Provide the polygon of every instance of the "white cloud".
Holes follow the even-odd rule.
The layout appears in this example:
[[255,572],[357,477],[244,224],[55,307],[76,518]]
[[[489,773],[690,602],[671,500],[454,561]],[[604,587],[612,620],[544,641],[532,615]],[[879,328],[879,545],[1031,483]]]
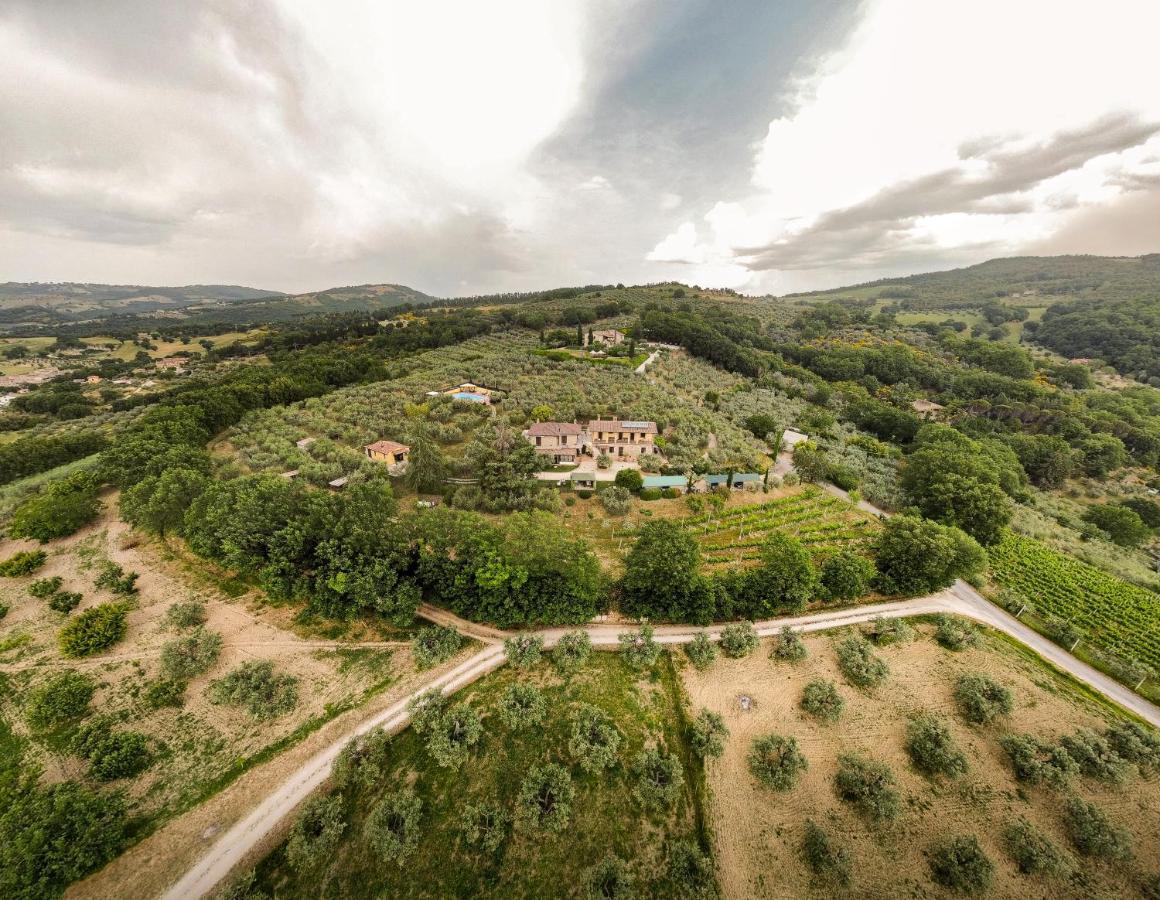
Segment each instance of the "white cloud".
[[1098,6],[1054,0],[958,0],[936,3],[872,0],[846,46],[824,59],[794,86],[795,111],[771,123],[755,154],[750,196],[709,210],[701,237],[690,241],[691,224],[661,240],[648,258],[687,262],[696,272],[706,265],[740,264],[754,272],[750,285],[778,285],[780,271],[792,269],[882,269],[921,250],[941,260],[949,253],[1004,253],[1043,241],[1084,208],[1116,202],[1137,179],[1155,173],[1160,136],[1146,125],[1160,125],[1160,59],[1151,47],[1160,25],[1160,5],[1134,0],[1111,0]]

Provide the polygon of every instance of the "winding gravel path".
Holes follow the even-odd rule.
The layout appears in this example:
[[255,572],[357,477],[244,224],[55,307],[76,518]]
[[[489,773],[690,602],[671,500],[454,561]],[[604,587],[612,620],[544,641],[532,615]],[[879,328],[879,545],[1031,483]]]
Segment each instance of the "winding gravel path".
[[[426,618],[453,627],[485,644],[482,650],[335,741],[303,765],[241,821],[225,832],[196,864],[163,895],[168,900],[189,900],[206,896],[255,850],[301,802],[326,781],[334,761],[348,741],[379,726],[389,731],[401,730],[408,723],[407,702],[433,686],[449,694],[505,664],[502,640],[508,633],[462,620],[446,610],[424,604],[419,613]],[[1154,726],[1160,728],[1160,708],[1066,652],[991,603],[961,580],[948,590],[922,598],[775,619],[754,623],[760,636],[773,636],[787,625],[801,631],[819,631],[865,622],[878,616],[898,617],[947,612],[975,620],[1012,636],[1061,669]],[[608,624],[584,627],[596,647],[611,648],[629,626]],[[657,626],[653,637],[662,644],[688,643],[701,628],[689,626]],[[574,627],[537,630],[549,647]],[[710,636],[717,638],[720,630],[709,628]]]

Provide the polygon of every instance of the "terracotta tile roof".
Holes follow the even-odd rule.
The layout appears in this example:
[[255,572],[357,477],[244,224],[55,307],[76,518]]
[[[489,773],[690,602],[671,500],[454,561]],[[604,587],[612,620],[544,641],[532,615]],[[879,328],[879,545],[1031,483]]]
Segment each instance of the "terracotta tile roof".
[[390,454],[402,451],[409,451],[409,446],[389,440],[381,440],[365,446],[363,449],[384,454]]
[[531,436],[553,436],[578,435],[582,433],[582,429],[580,425],[574,423],[554,422],[539,422],[531,425],[527,430],[527,434]]

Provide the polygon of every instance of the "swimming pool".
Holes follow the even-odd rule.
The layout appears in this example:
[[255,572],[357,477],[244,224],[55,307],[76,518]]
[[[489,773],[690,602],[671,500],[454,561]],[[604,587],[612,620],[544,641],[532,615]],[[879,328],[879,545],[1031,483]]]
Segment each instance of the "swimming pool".
[[458,392],[453,395],[454,399],[479,403],[488,403],[488,397],[482,394],[471,392]]

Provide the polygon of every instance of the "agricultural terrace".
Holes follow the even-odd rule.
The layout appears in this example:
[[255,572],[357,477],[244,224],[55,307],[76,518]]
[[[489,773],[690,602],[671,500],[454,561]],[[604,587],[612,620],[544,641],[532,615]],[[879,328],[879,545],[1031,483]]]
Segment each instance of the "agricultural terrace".
[[[379,439],[404,440],[410,422],[427,418],[449,458],[461,456],[474,431],[494,413],[521,429],[537,406],[549,407],[553,418],[565,421],[611,415],[656,421],[664,432],[664,457],[674,465],[690,465],[701,458],[720,465],[732,462],[735,468],[768,464],[767,447],[746,430],[710,408],[691,408],[662,387],[621,367],[598,367],[582,361],[555,361],[533,354],[539,343],[532,332],[518,330],[492,334],[390,363],[392,378],[374,384],[351,387],[285,407],[249,413],[218,447],[219,454],[232,450],[248,471],[273,473],[298,469],[301,477],[318,486],[345,474],[354,481],[372,472],[377,465],[364,457],[361,446]],[[502,389],[507,396],[493,408],[426,397],[425,392],[469,380]],[[318,438],[309,448],[299,449],[295,443],[304,436]]]
[[[267,894],[285,898],[361,898],[372,892],[383,897],[549,897],[585,884],[592,870],[610,854],[623,860],[642,896],[676,896],[679,892],[667,877],[667,855],[676,841],[697,844],[700,803],[696,795],[700,766],[687,747],[679,680],[666,653],[650,674],[633,670],[616,654],[596,653],[576,675],[562,676],[546,659],[525,670],[508,666],[454,696],[452,704],[467,704],[480,724],[477,741],[452,758],[439,738],[440,724],[425,734],[412,727],[364,755],[360,767],[337,779],[338,819],[345,823],[340,836],[312,856],[295,855],[285,842],[257,867],[257,886]],[[546,807],[545,821],[526,820],[519,797],[533,768],[559,765],[566,781],[557,807]],[[636,763],[642,752],[653,747],[676,759],[680,776],[664,799],[643,793]],[[412,790],[414,807],[402,840],[375,845],[374,810]],[[612,739],[593,753],[577,742],[590,740],[589,729],[580,730],[573,722],[596,707],[595,721],[612,725]],[[512,689],[526,691],[525,707],[503,708]]]
[[697,515],[684,520],[686,527],[697,537],[702,549],[704,562],[710,567],[729,566],[757,561],[761,547],[772,530],[794,535],[817,558],[836,550],[865,548],[879,527],[875,517],[858,509],[847,501],[826,493],[812,485],[801,490],[759,505],[737,507],[718,513]]
[[1061,618],[1079,628],[1084,639],[1105,650],[1127,659],[1137,659],[1160,671],[1160,598],[1154,592],[1132,585],[1076,559],[1057,552],[1038,541],[1008,532],[998,545],[989,549],[991,570],[998,583],[1027,597],[1039,614]]

